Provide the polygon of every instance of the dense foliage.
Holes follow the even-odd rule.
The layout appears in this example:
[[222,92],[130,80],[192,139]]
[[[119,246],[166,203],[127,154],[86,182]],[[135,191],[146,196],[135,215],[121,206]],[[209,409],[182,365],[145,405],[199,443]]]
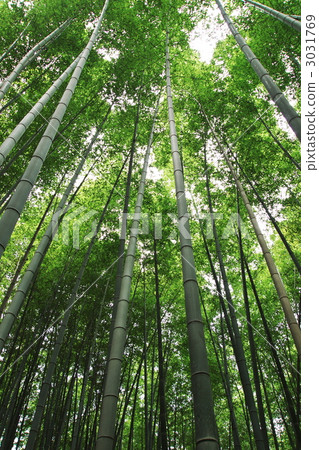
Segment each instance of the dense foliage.
[[[133,213],[157,100],[159,104],[142,209],[145,216],[138,240],[132,283],[116,425],[116,448],[195,448],[195,432],[182,273],[173,170],[165,89],[165,40],[169,29],[171,77],[178,141],[183,163],[191,230],[220,448],[256,448],[247,402],[233,347],[231,314],[236,318],[258,414],[265,417],[264,448],[297,448],[300,431],[300,360],[247,212],[215,135],[226,149],[260,224],[286,289],[292,307],[300,326],[300,146],[227,29],[215,2],[186,0],[110,0],[100,31],[38,177],[2,258],[0,292],[2,321],[19,288],[19,284],[82,157],[84,165],[67,202],[70,207],[60,219],[59,228],[34,275],[1,354],[0,387],[1,408],[0,421],[1,448],[25,448],[45,377],[53,369],[33,448],[57,449],[94,448],[97,437],[113,310],[121,260],[120,220],[122,213]],[[0,1],[0,50],[1,80],[5,80],[26,53],[67,19],[71,19],[62,33],[35,55],[0,102],[0,134],[2,142],[86,46],[103,7],[103,1],[62,0]],[[300,108],[300,45],[298,32],[240,0],[229,0],[223,5],[256,55],[298,112]],[[0,167],[1,214],[16,188],[65,89],[68,80],[61,85]],[[192,49],[191,38],[199,23],[212,23],[205,33],[221,34],[209,64],[202,61],[198,52]],[[300,15],[300,2],[267,0],[267,5],[286,14]],[[51,362],[65,311],[70,314],[55,363]],[[222,263],[227,274],[230,303],[222,273]],[[210,212],[216,213],[214,238]],[[132,217],[128,218],[125,246]],[[107,201],[107,208],[93,237]]]

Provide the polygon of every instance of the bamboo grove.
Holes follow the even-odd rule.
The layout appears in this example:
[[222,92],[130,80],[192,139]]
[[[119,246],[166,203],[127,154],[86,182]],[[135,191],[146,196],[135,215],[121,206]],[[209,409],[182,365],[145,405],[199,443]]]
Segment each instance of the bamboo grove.
[[[266,449],[300,449],[300,361],[301,355],[300,246],[300,3],[296,1],[267,0],[266,4],[248,0],[208,1],[180,0],[32,1],[0,1],[0,201],[1,313],[0,332],[0,449]],[[196,39],[216,42],[209,60],[205,60],[194,47]]]

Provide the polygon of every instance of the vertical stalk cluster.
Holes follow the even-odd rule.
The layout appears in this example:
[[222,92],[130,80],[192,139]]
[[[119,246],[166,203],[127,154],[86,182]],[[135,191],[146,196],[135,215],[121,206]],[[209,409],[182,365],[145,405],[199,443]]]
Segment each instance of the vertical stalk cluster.
[[91,240],[84,257],[80,268],[78,272],[72,292],[68,300],[67,307],[62,320],[54,347],[39,394],[37,403],[29,434],[26,450],[32,450],[36,442],[41,423],[45,405],[48,397],[50,388],[57,363],[58,357],[61,349],[68,324],[74,303],[75,303],[79,288],[86,268],[99,232],[113,194],[125,164],[124,162],[120,171],[110,192]]
[[5,159],[13,148],[21,138],[25,132],[35,119],[41,112],[44,107],[49,101],[76,66],[79,60],[79,55],[53,84],[48,90],[38,101],[20,122],[0,146],[0,166],[2,165]]
[[269,271],[278,295],[283,310],[295,344],[298,354],[301,355],[301,331],[294,314],[284,285],[272,256],[254,213],[244,189],[228,156],[217,136],[212,125],[204,111],[203,112],[211,128],[211,130],[219,148],[223,155],[233,177],[246,209],[252,225],[266,262]]
[[69,19],[63,23],[51,33],[42,40],[31,49],[22,59],[11,73],[2,83],[0,87],[0,100],[2,100],[10,88],[12,84],[18,76],[27,66],[45,45],[55,38],[59,36],[69,24],[72,21]]
[[107,375],[102,400],[100,420],[96,446],[97,450],[107,449],[112,450],[115,438],[115,430],[117,407],[119,393],[121,369],[126,337],[127,318],[134,264],[137,243],[137,239],[144,195],[146,176],[153,137],[156,117],[159,103],[158,103],[154,118],[147,148],[145,155],[144,162],[134,214],[134,218],[131,226],[129,242],[125,260],[120,292],[117,306],[107,367]]
[[206,348],[200,304],[194,257],[190,233],[189,218],[185,194],[183,168],[179,151],[176,130],[171,85],[169,50],[169,36],[167,32],[166,43],[166,84],[170,132],[171,150],[173,163],[180,235],[180,245],[182,260],[183,277],[187,323],[189,348],[191,368],[191,374],[192,392],[194,397],[195,437],[197,449],[208,449],[217,450],[219,446],[217,438],[217,428],[214,415],[212,394]]
[[[260,426],[260,421],[257,410],[253,393],[252,385],[249,373],[242,339],[236,314],[235,308],[230,290],[219,239],[215,223],[211,197],[210,190],[210,180],[207,168],[206,149],[204,149],[206,186],[208,203],[211,219],[216,251],[222,280],[225,292],[226,302],[224,300],[219,282],[208,250],[207,243],[205,245],[215,283],[218,290],[221,307],[223,311],[229,335],[231,340],[236,361],[244,394],[247,407],[253,431],[256,447],[259,450],[265,450],[265,445]],[[228,310],[227,310],[225,302],[228,304]]]
[[87,45],[81,54],[80,58],[64,93],[33,155],[29,164],[7,206],[0,221],[0,257],[1,257],[8,243],[12,233],[24,207],[30,192],[36,182],[39,173],[54,139],[57,133],[63,118],[77,85],[79,79],[92,48],[96,40],[107,8],[110,0],[106,0],[100,16],[96,26]]
[[62,197],[44,234],[31,260],[25,273],[22,278],[17,290],[8,309],[5,313],[4,317],[0,325],[0,352],[1,352],[12,327],[15,321],[29,289],[48,249],[57,231],[59,222],[68,209],[67,202],[79,175],[86,161],[88,156],[92,149],[94,143],[98,137],[111,109],[109,110],[93,138],[77,167],[67,187],[64,192]]

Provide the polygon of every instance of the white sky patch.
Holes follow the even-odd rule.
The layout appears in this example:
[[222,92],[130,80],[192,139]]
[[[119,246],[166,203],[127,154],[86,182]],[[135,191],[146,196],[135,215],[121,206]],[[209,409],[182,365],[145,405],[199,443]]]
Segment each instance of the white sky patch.
[[150,155],[149,164],[147,172],[146,179],[152,179],[153,182],[155,182],[163,178],[164,173],[163,170],[157,168],[157,167],[151,165],[155,163],[155,155],[152,149],[151,150]]
[[102,56],[104,60],[111,61],[119,58],[120,53],[119,51],[115,49],[111,49],[99,48],[98,50],[97,48],[97,53],[101,56]]
[[200,56],[200,60],[209,64],[211,60],[218,41],[225,39],[229,32],[227,25],[225,23],[221,24],[217,22],[217,18],[219,14],[219,10],[216,6],[216,8],[208,8],[207,17],[199,22],[190,35],[190,46],[193,50],[197,50]]

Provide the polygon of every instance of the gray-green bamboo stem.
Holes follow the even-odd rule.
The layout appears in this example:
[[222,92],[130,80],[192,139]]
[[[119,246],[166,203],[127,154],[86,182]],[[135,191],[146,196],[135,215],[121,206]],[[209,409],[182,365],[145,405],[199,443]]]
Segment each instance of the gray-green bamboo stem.
[[166,41],[166,84],[170,132],[171,150],[173,163],[180,235],[180,245],[182,261],[186,313],[187,319],[188,339],[191,369],[191,379],[194,402],[195,432],[196,448],[217,450],[219,446],[217,438],[217,427],[214,415],[212,393],[207,355],[200,304],[194,257],[190,232],[189,219],[185,194],[183,170],[180,153],[179,153],[172,97],[169,52],[169,36],[167,32]]
[[124,167],[124,163],[111,190],[102,212],[98,223],[86,252],[80,268],[70,297],[68,301],[67,307],[60,326],[58,334],[50,360],[44,379],[39,395],[38,400],[29,435],[26,450],[31,450],[34,448],[40,427],[45,405],[48,395],[60,350],[63,343],[64,337],[68,324],[74,303],[75,303],[78,291],[86,268],[94,245],[96,241],[98,232],[99,232],[111,199]]
[[68,26],[72,19],[69,19],[66,21],[55,30],[47,36],[32,48],[22,59],[7,78],[3,81],[0,87],[0,100],[2,100],[10,88],[12,84],[18,76],[25,68],[31,61],[37,53],[40,50],[51,40],[55,38]]
[[251,66],[267,90],[275,104],[283,115],[299,140],[301,140],[301,120],[300,116],[290,104],[286,98],[272,78],[268,73],[236,28],[225,11],[220,1],[216,0],[216,2],[224,19],[227,24],[237,43],[249,62]]
[[62,84],[67,78],[73,70],[77,64],[79,60],[80,56],[78,56],[72,63],[63,73],[53,84],[42,97],[38,101],[20,122],[0,146],[0,166],[2,165],[5,159],[8,155],[12,149],[18,142],[25,132],[35,119],[40,113],[44,107],[49,101],[57,91]]
[[12,327],[15,321],[29,289],[47,251],[58,229],[58,223],[69,207],[70,206],[66,206],[68,198],[72,191],[76,181],[90,152],[92,149],[93,145],[101,131],[103,125],[110,111],[110,109],[105,117],[82,158],[78,165],[76,170],[67,187],[53,215],[53,217],[47,228],[29,265],[25,273],[9,306],[0,325],[0,352],[1,352]]
[[96,40],[107,8],[110,0],[106,0],[99,19],[95,28],[87,45],[83,51],[80,57],[76,67],[61,99],[32,157],[30,162],[17,187],[15,192],[12,196],[0,221],[0,258],[3,253],[8,243],[15,226],[20,216],[31,190],[36,182],[39,173],[45,160],[54,138],[57,133],[75,89],[91,50]]
[[259,194],[256,187],[250,180],[248,176],[241,165],[238,160],[228,147],[228,151],[233,157],[240,170],[245,177],[248,183],[252,189],[258,200],[263,207],[270,220],[274,226],[285,247],[289,254],[299,273],[301,274],[301,266],[297,258],[286,239],[279,226],[276,220],[272,215],[270,211],[264,201]]
[[254,213],[244,189],[228,156],[224,148],[220,142],[209,119],[203,111],[204,114],[219,148],[222,153],[234,179],[236,185],[245,206],[252,225],[266,262],[269,271],[278,295],[283,310],[295,344],[298,354],[301,354],[301,331],[294,314],[284,285],[272,256]]
[[75,450],[80,447],[81,443],[79,437],[80,426],[82,418],[84,406],[85,398],[85,393],[87,386],[88,381],[92,362],[93,354],[96,344],[96,338],[101,319],[102,313],[104,307],[106,294],[108,289],[109,284],[109,280],[108,278],[104,292],[103,298],[99,309],[99,313],[95,324],[93,336],[91,340],[91,344],[89,348],[88,355],[85,367],[84,375],[82,385],[78,409],[75,424],[72,435],[71,450]]
[[159,104],[159,99],[155,114],[147,148],[145,155],[143,168],[135,208],[134,217],[131,228],[129,242],[125,260],[119,299],[117,303],[117,307],[112,339],[107,366],[107,375],[103,394],[99,427],[96,445],[96,450],[112,450],[115,437],[115,430],[117,410],[117,405],[119,394],[121,368],[126,338],[127,319],[130,294],[139,227],[143,201],[146,176],[153,137],[156,118]]
[[278,20],[282,22],[300,32],[301,32],[301,22],[297,21],[293,17],[280,12],[260,3],[250,0],[243,0],[247,3],[251,4],[256,8],[269,15],[274,17]]

